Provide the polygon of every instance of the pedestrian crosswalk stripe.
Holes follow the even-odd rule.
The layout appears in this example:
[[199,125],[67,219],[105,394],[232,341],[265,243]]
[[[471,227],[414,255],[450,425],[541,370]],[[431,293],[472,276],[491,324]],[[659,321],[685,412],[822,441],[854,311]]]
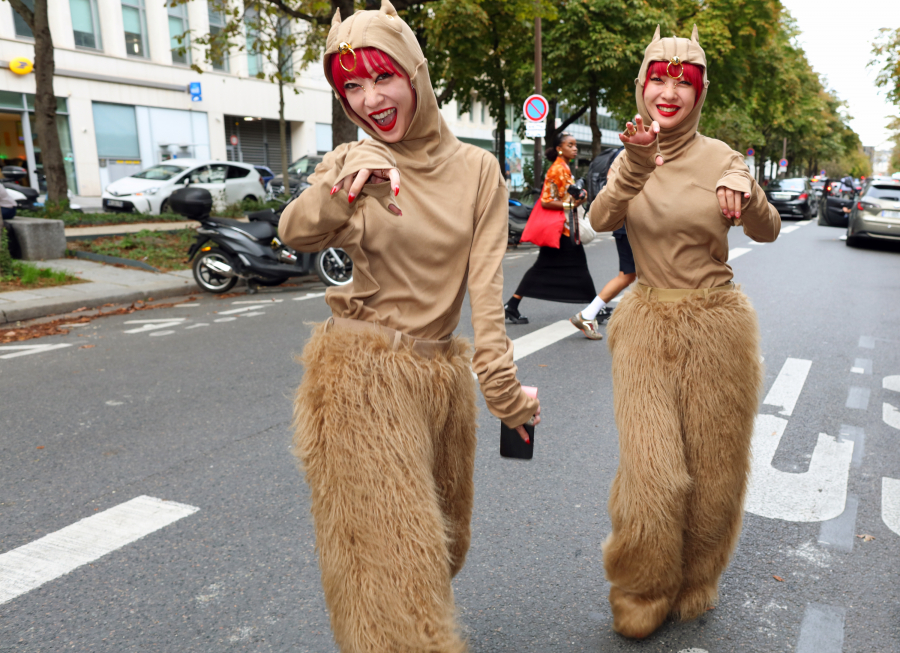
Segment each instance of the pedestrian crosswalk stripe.
[[513,341],[514,351],[514,360],[518,360],[580,331],[567,320],[562,320],[523,336]]
[[0,555],[0,605],[59,577],[198,511],[197,507],[146,496],[138,497],[86,518],[30,543]]

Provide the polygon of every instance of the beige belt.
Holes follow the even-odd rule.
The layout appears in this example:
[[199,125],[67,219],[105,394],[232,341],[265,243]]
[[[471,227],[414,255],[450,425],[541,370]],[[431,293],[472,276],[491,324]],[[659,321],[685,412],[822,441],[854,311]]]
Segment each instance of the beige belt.
[[676,302],[693,295],[699,295],[704,297],[708,297],[710,293],[714,292],[732,290],[736,289],[733,280],[727,283],[716,287],[699,289],[665,289],[652,287],[637,283],[638,291],[645,294],[647,298],[654,299],[660,302]]
[[343,329],[360,331],[367,330],[384,332],[392,341],[393,350],[398,350],[403,344],[419,355],[426,358],[434,358],[437,354],[449,351],[452,343],[450,335],[440,340],[431,340],[416,338],[407,334],[391,328],[371,322],[338,317],[332,317],[327,321],[326,330],[335,327]]

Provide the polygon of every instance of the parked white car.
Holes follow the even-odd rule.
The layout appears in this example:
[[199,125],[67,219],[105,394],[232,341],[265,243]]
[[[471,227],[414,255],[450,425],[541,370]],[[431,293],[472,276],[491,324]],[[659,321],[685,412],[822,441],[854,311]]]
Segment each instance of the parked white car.
[[169,211],[168,200],[174,190],[188,185],[207,189],[212,195],[216,209],[221,210],[227,205],[249,198],[262,201],[266,193],[260,174],[251,164],[216,161],[201,161],[190,159],[171,159],[131,176],[120,179],[108,185],[102,195],[102,203],[104,211],[119,212],[137,212],[158,214]]

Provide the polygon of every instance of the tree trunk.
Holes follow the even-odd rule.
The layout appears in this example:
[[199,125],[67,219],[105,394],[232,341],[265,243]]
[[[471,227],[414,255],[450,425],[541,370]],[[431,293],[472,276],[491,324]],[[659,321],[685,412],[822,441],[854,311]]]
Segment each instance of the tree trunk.
[[767,161],[766,156],[766,148],[758,148],[755,154],[756,161],[758,161],[757,168],[757,183],[762,187],[764,178]]
[[[335,147],[343,143],[352,142],[358,140],[358,127],[345,113],[341,101],[337,95],[334,95],[332,99],[332,146]],[[331,0],[332,10],[332,16],[335,10],[339,10],[342,19],[346,19],[354,13],[354,0]]]
[[286,124],[284,114],[284,81],[279,77],[278,81],[279,97],[279,127],[281,163],[281,172],[283,181],[282,192],[286,195],[290,195],[290,185],[288,175],[288,150],[287,143]]
[[56,100],[53,88],[53,80],[55,69],[53,44],[48,19],[48,0],[35,0],[32,24],[28,26],[33,30],[35,59],[34,65],[35,85],[35,123],[38,145],[41,151],[42,164],[47,186],[47,201],[52,202],[67,202],[67,181],[56,121]]
[[497,156],[500,166],[501,174],[505,180],[506,176],[505,140],[506,122],[506,102],[504,89],[500,88],[500,109],[497,124],[497,134],[495,141],[497,152]]
[[558,102],[557,98],[547,98],[548,104],[548,114],[546,118],[545,137],[545,149],[550,147],[555,143],[555,139],[557,132],[556,121]]
[[596,87],[592,86],[589,94],[590,112],[589,122],[592,135],[592,158],[596,157],[602,152],[602,134],[598,124],[598,100]]

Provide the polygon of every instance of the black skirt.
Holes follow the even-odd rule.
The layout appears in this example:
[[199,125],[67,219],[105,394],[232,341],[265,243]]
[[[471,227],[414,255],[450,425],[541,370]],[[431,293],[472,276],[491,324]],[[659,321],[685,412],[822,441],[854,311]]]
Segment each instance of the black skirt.
[[565,303],[590,303],[597,295],[588,267],[584,247],[573,243],[568,235],[561,235],[559,248],[541,247],[537,260],[533,266],[525,273],[515,293],[520,296]]

